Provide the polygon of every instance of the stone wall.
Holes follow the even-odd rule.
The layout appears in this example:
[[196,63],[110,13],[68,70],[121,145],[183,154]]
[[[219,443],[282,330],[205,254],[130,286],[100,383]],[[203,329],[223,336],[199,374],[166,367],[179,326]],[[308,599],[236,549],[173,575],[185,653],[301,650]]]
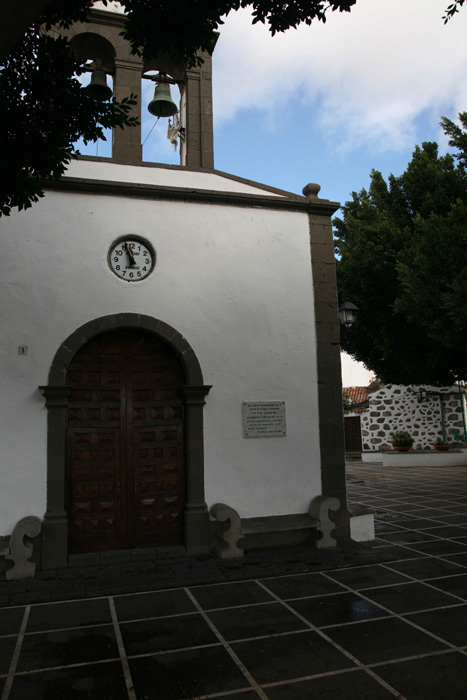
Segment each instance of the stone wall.
[[[390,447],[391,434],[400,430],[406,430],[415,438],[414,449],[426,449],[432,446],[438,437],[442,438],[442,420],[440,394],[443,400],[447,440],[454,441],[453,431],[458,429],[463,436],[463,422],[458,387],[447,387],[388,385],[370,395],[369,409],[361,414],[363,451],[376,451]],[[428,393],[425,401],[420,401],[420,388]]]

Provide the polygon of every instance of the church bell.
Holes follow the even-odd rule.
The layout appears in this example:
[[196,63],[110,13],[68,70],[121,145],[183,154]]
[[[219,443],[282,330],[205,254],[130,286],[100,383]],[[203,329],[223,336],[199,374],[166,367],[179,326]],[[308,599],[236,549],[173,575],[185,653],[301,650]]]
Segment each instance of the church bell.
[[107,84],[107,77],[104,71],[100,70],[94,70],[91,75],[91,82],[85,89],[86,93],[96,101],[106,101],[110,99],[113,93],[111,88]]
[[157,83],[155,89],[154,96],[148,106],[148,111],[153,115],[157,117],[168,117],[172,116],[179,111],[177,105],[171,98],[170,85],[167,83]]

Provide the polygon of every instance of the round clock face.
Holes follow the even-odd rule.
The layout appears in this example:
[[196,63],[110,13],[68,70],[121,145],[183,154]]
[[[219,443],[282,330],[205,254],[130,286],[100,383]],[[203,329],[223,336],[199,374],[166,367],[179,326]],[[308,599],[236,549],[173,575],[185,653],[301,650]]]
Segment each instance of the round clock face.
[[140,281],[146,278],[153,270],[155,263],[155,253],[152,247],[143,239],[132,236],[128,236],[120,239],[112,245],[109,251],[108,260],[111,269],[120,279],[130,282]]

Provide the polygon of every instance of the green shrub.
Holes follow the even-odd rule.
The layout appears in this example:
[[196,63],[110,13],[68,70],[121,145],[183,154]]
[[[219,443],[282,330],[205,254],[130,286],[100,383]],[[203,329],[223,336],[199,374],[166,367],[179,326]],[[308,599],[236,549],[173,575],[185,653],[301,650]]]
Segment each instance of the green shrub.
[[398,431],[393,433],[391,437],[391,441],[394,446],[403,447],[407,446],[411,447],[414,442],[414,438],[406,431]]

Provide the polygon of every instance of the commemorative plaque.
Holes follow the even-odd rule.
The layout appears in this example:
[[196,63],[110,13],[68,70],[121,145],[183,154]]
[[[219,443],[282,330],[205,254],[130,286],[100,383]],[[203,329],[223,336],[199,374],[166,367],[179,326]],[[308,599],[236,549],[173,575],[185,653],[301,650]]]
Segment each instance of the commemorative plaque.
[[285,401],[247,401],[242,403],[243,411],[243,434],[245,438],[258,437],[282,437],[286,436],[286,408]]

